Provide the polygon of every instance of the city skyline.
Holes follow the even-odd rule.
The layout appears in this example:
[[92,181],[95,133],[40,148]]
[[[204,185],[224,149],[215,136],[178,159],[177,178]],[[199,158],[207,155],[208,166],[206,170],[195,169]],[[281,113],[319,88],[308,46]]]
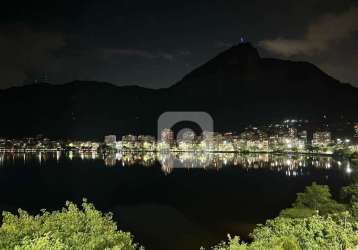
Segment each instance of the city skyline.
[[18,139],[0,138],[0,151],[5,152],[40,152],[67,151],[94,152],[102,154],[118,152],[223,152],[260,153],[286,153],[336,155],[355,158],[358,153],[358,132],[357,130],[358,122],[352,123],[350,132],[343,137],[337,132],[343,128],[340,128],[336,131],[329,129],[328,124],[322,124],[317,127],[312,127],[308,120],[304,120],[286,119],[280,123],[270,124],[265,126],[257,127],[251,125],[240,131],[223,132],[205,131],[198,133],[188,128],[179,131],[175,131],[170,128],[165,128],[160,132],[158,137],[142,134],[136,135],[130,134],[119,137],[114,134],[104,136],[104,141],[86,140],[76,140],[66,139],[52,140],[41,135],[31,138]]

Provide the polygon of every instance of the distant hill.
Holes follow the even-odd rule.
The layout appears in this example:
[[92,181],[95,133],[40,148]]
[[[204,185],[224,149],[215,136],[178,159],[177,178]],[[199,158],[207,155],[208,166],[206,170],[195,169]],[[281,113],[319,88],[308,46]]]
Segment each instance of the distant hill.
[[358,120],[358,89],[335,80],[310,63],[261,58],[257,50],[247,42],[233,47],[223,52],[208,62],[194,70],[170,88],[155,90],[135,86],[119,87],[108,83],[98,82],[83,82],[77,81],[61,85],[39,84],[0,90],[0,103],[2,110],[0,129],[0,136],[14,137],[41,134],[53,137],[101,138],[106,134],[113,133],[117,134],[142,133],[156,134],[156,122],[161,112],[173,110],[200,110],[209,112],[214,118],[216,130],[238,130],[247,124],[279,120],[289,117],[298,117],[310,119],[316,119],[325,115],[331,119]]

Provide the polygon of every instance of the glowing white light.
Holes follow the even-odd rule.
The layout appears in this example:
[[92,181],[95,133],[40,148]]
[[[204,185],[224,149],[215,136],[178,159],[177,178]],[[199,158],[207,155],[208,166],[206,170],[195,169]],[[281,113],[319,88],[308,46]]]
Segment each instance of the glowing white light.
[[71,151],[69,151],[69,159],[72,160],[73,158],[73,152]]
[[352,169],[348,166],[347,165],[346,172],[348,174],[350,174],[352,171]]

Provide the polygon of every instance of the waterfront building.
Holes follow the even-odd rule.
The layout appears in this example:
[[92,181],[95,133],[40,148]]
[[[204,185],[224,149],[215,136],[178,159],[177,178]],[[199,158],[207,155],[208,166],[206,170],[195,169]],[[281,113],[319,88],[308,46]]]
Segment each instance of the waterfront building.
[[177,137],[177,149],[180,151],[195,151],[197,147],[196,146],[197,142],[196,141],[196,137],[195,132],[190,129],[188,129],[180,131]]
[[288,137],[292,138],[296,138],[297,136],[297,129],[295,128],[290,127],[288,130]]
[[174,137],[174,132],[170,129],[166,128],[161,131],[161,136],[160,141],[167,144],[171,146],[174,146],[175,142]]
[[194,143],[195,139],[195,132],[189,129],[187,130],[181,131],[181,133],[179,133],[177,141],[179,142],[177,143],[181,142],[190,143]]
[[6,148],[6,139],[4,139],[0,138],[0,150],[5,150]]
[[144,135],[140,135],[137,137],[137,141],[136,146],[137,147],[143,151],[155,151],[156,147],[156,141],[154,137],[152,136]]
[[122,145],[121,145],[123,150],[129,150],[127,151],[137,150],[138,146],[137,144],[138,144],[137,140],[137,136],[133,135],[124,135],[126,136],[122,136]]
[[305,143],[306,145],[307,143],[308,139],[307,141],[308,136],[307,135],[307,131],[305,130],[303,130],[299,132],[298,135],[298,139],[304,141]]
[[198,150],[201,151],[214,151],[216,146],[214,140],[214,136],[215,136],[214,132],[208,131],[203,131],[200,142],[198,144]]
[[327,131],[318,131],[314,133],[313,132],[313,136],[312,145],[315,146],[327,146],[332,142],[331,139],[331,133]]
[[358,122],[355,122],[353,126],[354,130],[354,137],[358,138]]
[[104,142],[107,146],[111,146],[115,144],[116,142],[116,135],[109,135],[105,136]]

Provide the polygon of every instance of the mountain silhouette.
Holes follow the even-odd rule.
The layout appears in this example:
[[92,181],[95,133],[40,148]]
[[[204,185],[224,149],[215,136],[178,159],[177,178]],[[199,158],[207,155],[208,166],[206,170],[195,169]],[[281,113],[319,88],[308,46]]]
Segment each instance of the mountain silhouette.
[[214,119],[216,131],[239,130],[250,124],[260,124],[292,117],[314,120],[320,119],[324,115],[333,120],[358,120],[358,89],[338,81],[323,72],[314,64],[267,58],[261,58],[256,48],[248,43],[241,43],[221,53],[211,60],[191,72],[180,81],[169,88],[156,90],[133,86],[118,87],[109,83],[76,81],[61,85],[37,84],[0,90],[0,104],[2,108],[2,121],[0,127],[0,137],[16,137],[43,134],[56,138],[62,137],[77,138],[101,138],[106,134],[114,133],[120,135],[131,133],[146,133],[156,135],[157,119],[164,111],[207,111]]

